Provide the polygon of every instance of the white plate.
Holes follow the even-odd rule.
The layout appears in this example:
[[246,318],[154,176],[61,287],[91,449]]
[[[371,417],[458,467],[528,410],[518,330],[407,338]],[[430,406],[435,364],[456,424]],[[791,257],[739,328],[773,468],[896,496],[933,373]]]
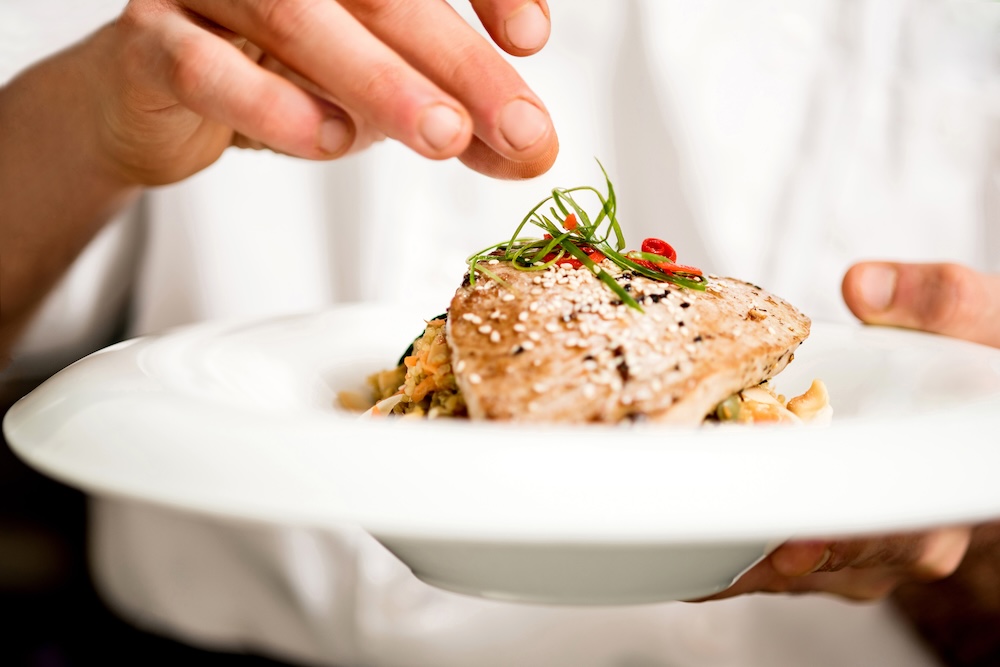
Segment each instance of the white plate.
[[367,373],[389,366],[423,326],[420,315],[378,306],[350,306],[315,314],[246,324],[214,323],[121,343],[75,363],[16,404],[3,422],[9,443],[23,459],[43,472],[92,493],[134,498],[217,515],[321,526],[352,521],[372,532],[426,580],[447,588],[493,597],[566,603],[614,603],[686,598],[720,590],[782,538],[898,530],[1000,516],[1000,441],[996,429],[1000,406],[1000,351],[922,333],[819,323],[775,385],[781,392],[800,393],[815,376],[826,381],[836,411],[830,427],[746,427],[687,429],[656,427],[535,427],[439,421],[362,420],[335,407],[337,390],[362,388]]

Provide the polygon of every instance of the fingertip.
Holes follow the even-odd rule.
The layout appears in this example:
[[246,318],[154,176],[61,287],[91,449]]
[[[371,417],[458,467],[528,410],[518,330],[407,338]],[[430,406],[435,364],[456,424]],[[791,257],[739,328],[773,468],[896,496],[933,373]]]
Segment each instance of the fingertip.
[[497,120],[497,129],[501,138],[507,145],[509,150],[514,153],[530,155],[538,152],[539,147],[543,149],[550,143],[549,138],[554,132],[550,117],[546,111],[532,101],[522,98],[516,98],[506,103],[500,110]]
[[356,132],[354,124],[348,116],[339,114],[329,114],[320,122],[317,138],[317,147],[320,153],[320,159],[334,159],[343,155],[349,151],[353,143]]
[[460,161],[471,169],[487,176],[503,180],[524,180],[536,177],[545,173],[552,167],[557,157],[559,148],[558,140],[553,133],[552,140],[538,158],[526,161],[515,161],[501,155],[477,137],[473,137],[467,148],[459,157]]
[[882,262],[864,262],[852,266],[845,274],[842,284],[842,292],[846,305],[861,320],[867,322],[878,321],[891,307],[895,298],[898,279],[898,269],[894,264]]
[[547,42],[551,29],[551,25],[547,9],[544,5],[533,0],[523,4],[508,15],[503,24],[503,33],[506,43],[502,46],[513,55],[528,55],[538,52]]
[[426,108],[421,114],[417,126],[419,136],[426,145],[424,152],[430,157],[435,158],[452,157],[459,154],[467,145],[471,131],[471,122],[465,113],[446,104],[440,103],[435,103]]

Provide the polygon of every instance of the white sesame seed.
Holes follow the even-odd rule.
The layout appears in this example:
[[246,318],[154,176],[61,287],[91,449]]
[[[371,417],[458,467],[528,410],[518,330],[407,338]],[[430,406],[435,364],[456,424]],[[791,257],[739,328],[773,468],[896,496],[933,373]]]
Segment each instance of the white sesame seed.
[[595,397],[597,392],[595,385],[588,383],[583,385],[582,392],[586,398],[591,399]]
[[544,328],[547,332],[552,333],[556,333],[560,328],[556,323],[552,322],[547,322]]
[[488,324],[484,324],[478,328],[478,331],[483,334],[488,334],[492,331],[492,327]]
[[491,319],[495,320],[500,318],[501,314],[500,309],[496,309],[491,313],[490,318]]
[[455,367],[455,371],[459,373],[460,373],[464,370],[466,366],[466,362],[464,360],[460,360],[456,365]]
[[513,325],[513,330],[516,332],[521,333],[525,332],[527,328],[525,324],[521,323],[517,323]]
[[477,384],[481,383],[482,377],[478,374],[473,373],[469,376],[468,381],[469,379],[470,384]]
[[502,301],[507,302],[513,301],[516,298],[515,295],[508,292],[509,293],[506,293],[501,297]]
[[479,316],[473,313],[466,313],[461,317],[465,320],[470,322],[474,324],[479,324],[483,321]]
[[541,336],[538,332],[534,331],[533,331],[528,334],[528,336],[531,340],[536,342],[540,341],[541,337]]
[[547,388],[545,384],[541,383],[535,383],[532,388],[534,392],[539,393],[544,393]]
[[490,265],[497,265],[499,264],[499,260],[497,259],[492,259],[488,261],[489,266]]
[[527,351],[533,350],[535,346],[532,341],[528,340],[529,341],[524,341],[521,345],[522,348]]
[[528,317],[529,317],[528,312],[524,311],[521,311],[518,316],[518,321],[523,322],[527,321]]
[[501,337],[499,332],[495,330],[490,333],[490,341],[494,343],[498,343],[500,341]]

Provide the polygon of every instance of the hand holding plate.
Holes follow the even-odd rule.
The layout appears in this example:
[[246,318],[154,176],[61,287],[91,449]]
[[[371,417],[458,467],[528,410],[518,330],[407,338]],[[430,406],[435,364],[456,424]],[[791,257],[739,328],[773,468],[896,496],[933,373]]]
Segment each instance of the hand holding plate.
[[792,541],[781,546],[742,576],[733,586],[711,599],[715,599],[755,592],[784,593],[822,592],[835,594],[853,600],[875,600],[885,597],[903,583],[934,581],[954,574],[970,546],[972,528],[962,526],[943,528],[921,532],[849,539]]
[[855,315],[865,323],[906,327],[955,337],[1000,348],[1000,276],[982,273],[961,265],[947,263],[913,264],[886,262],[864,262],[851,267],[844,277],[842,289],[845,302]]

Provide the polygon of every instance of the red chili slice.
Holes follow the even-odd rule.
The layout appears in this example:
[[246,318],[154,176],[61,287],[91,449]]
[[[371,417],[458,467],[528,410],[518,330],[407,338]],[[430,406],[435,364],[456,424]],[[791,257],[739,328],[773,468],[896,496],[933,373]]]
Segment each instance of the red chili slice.
[[647,269],[655,271],[661,271],[660,267],[652,262],[641,258],[633,257],[627,258],[632,262]]
[[563,223],[564,228],[571,231],[577,228],[578,224],[577,219],[574,213],[569,213],[565,219]]
[[673,273],[682,273],[700,276],[704,275],[703,274],[702,270],[696,267],[678,264],[661,264],[662,268],[666,271]]
[[680,273],[700,276],[704,274],[701,269],[694,267],[674,263],[660,262],[654,262],[640,258],[630,256],[629,260],[645,268],[656,271],[673,274]]
[[664,241],[654,237],[645,239],[642,243],[641,248],[642,252],[656,254],[667,258],[672,261],[676,261],[677,253],[671,245]]

